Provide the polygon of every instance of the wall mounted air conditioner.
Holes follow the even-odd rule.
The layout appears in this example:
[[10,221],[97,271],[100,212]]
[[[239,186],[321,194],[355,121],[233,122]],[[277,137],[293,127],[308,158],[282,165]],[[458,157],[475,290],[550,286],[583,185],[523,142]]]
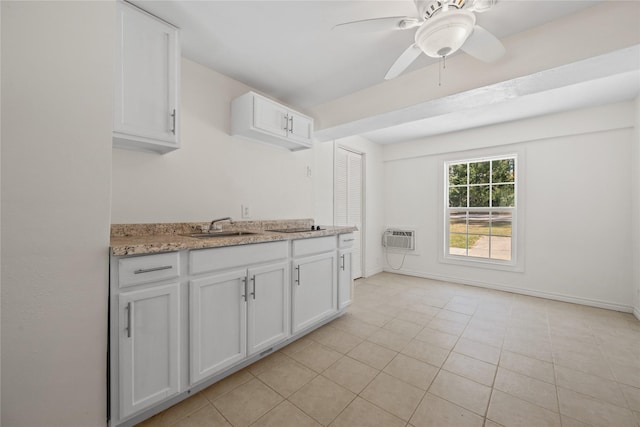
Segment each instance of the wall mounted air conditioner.
[[415,230],[399,229],[386,229],[383,235],[382,244],[385,248],[393,250],[404,250],[415,251]]

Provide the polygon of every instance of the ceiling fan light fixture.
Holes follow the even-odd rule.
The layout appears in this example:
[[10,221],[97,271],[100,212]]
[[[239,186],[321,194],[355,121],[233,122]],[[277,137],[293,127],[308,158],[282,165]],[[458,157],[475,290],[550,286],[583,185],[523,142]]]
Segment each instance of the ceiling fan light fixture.
[[474,13],[461,10],[451,10],[446,12],[442,12],[425,22],[417,31],[415,35],[415,43],[425,54],[431,57],[438,58],[449,55],[457,51],[464,43],[471,34],[474,28],[476,20]]

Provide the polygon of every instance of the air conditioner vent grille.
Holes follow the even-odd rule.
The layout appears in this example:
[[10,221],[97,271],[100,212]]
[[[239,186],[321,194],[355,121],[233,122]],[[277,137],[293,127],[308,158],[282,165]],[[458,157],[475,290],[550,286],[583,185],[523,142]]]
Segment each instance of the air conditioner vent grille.
[[385,231],[383,238],[383,245],[388,249],[415,250],[415,230],[395,230],[389,229]]

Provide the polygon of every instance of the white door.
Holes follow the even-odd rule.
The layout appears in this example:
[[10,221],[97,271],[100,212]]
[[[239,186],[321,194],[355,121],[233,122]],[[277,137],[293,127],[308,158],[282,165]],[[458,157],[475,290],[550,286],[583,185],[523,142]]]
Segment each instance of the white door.
[[327,316],[337,311],[337,277],[336,252],[323,254],[294,260],[293,265],[294,278],[293,283],[293,334],[321,320]]
[[114,125],[114,131],[136,136],[154,139],[177,144],[177,96],[178,90],[177,86],[179,61],[177,29],[125,2],[118,2],[118,39],[116,58],[116,83]]
[[289,262],[285,262],[261,267],[248,269],[248,326],[247,330],[248,340],[248,355],[252,355],[270,347],[287,338],[290,334],[290,295]]
[[334,205],[334,221],[337,226],[355,226],[359,229],[354,234],[354,242],[352,256],[352,276],[355,280],[363,275],[362,243],[363,215],[363,155],[338,147],[337,146],[335,156]]
[[253,107],[254,108],[253,123],[254,127],[281,137],[286,137],[288,130],[287,110],[280,105],[265,98],[255,95],[254,94]]
[[338,255],[338,307],[340,311],[352,303],[352,287],[353,283],[352,274],[352,256],[353,252],[351,248],[344,250],[339,250]]
[[119,375],[120,419],[149,407],[179,392],[179,350],[180,346],[179,327],[179,283],[154,287],[143,290],[127,292],[119,295]]
[[246,330],[247,296],[246,270],[235,271],[190,281],[190,348],[191,384],[203,379],[245,358],[246,354]]

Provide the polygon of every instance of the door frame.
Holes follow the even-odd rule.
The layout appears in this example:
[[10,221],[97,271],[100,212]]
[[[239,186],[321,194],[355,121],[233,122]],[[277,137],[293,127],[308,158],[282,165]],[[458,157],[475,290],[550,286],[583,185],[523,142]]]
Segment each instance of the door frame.
[[361,156],[362,161],[361,176],[361,218],[360,239],[360,265],[362,274],[361,278],[366,278],[366,193],[366,163],[367,155],[366,153],[345,145],[337,143],[334,139],[333,144],[333,171],[332,178],[333,186],[332,190],[333,196],[333,225],[336,226],[335,222],[336,214],[336,193],[335,189],[336,183],[336,164],[337,150],[341,149],[354,154]]

